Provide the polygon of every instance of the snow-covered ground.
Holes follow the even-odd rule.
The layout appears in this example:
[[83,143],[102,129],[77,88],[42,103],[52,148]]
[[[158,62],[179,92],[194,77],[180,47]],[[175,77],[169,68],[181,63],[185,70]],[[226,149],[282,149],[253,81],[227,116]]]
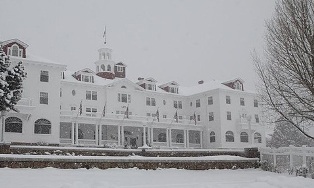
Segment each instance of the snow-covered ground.
[[42,169],[16,169],[2,168],[0,171],[0,187],[7,188],[313,188],[314,184],[314,180],[307,178],[291,176],[267,172],[256,169],[234,170],[210,170],[200,171],[184,170],[170,169],[150,170],[128,169],[109,169],[105,170],[95,169],[75,169],[77,170],[48,168]]

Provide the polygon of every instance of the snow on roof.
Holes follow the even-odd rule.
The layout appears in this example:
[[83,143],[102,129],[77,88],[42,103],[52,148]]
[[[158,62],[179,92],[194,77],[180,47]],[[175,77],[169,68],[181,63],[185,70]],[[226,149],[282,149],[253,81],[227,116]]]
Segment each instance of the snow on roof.
[[0,41],[1,44],[4,45],[14,42],[18,43],[24,47],[25,48],[29,47],[28,46],[27,44],[18,39],[9,39],[11,40],[1,41],[3,42]]
[[179,94],[187,96],[190,95],[192,95],[204,92],[215,89],[223,89],[230,90],[234,91],[235,90],[223,84],[222,83],[221,81],[213,80],[209,81],[206,81],[202,84],[195,85],[195,86],[188,87],[184,87],[180,86],[179,89]]
[[116,82],[122,79],[120,78],[115,78],[114,80],[108,79],[107,79],[97,76],[95,73],[94,78],[94,83],[89,82],[85,82],[81,81],[78,80],[73,77],[73,73],[74,74],[76,73],[73,71],[66,70],[68,71],[64,71],[64,80],[69,82],[78,83],[82,83],[94,85],[102,85],[100,86],[111,84],[114,82]]

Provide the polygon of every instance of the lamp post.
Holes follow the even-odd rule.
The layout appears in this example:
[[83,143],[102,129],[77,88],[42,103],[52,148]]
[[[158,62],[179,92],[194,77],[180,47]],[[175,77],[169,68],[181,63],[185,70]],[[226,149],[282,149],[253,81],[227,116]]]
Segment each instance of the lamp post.
[[4,143],[4,133],[5,121],[5,117],[7,112],[5,111],[1,111],[1,118],[2,122],[1,133],[1,141],[0,142],[3,143]]

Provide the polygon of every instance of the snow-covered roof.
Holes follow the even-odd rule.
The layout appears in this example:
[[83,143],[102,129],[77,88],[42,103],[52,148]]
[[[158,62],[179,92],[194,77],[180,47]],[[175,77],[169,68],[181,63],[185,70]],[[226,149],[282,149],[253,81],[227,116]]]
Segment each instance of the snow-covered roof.
[[181,86],[179,88],[179,94],[187,96],[196,94],[204,92],[215,89],[223,89],[230,90],[234,91],[235,90],[223,84],[222,83],[221,81],[213,80],[210,81],[204,81],[204,83],[189,87],[185,87]]
[[60,66],[65,68],[67,66],[63,64],[61,64],[61,63],[50,60],[36,56],[33,55],[28,53],[26,57],[27,58],[18,57],[14,56],[10,56],[11,59],[15,59],[23,62],[23,61],[27,60],[25,61],[41,64],[49,64],[57,66]]
[[123,78],[115,78],[114,80],[108,79],[103,78],[98,76],[95,74],[94,75],[94,83],[88,82],[86,82],[80,81],[73,77],[73,73],[74,75],[75,73],[76,72],[72,71],[66,70],[68,71],[64,71],[64,77],[63,81],[71,82],[76,83],[81,83],[94,85],[105,86],[103,85],[113,84],[111,83],[116,82],[122,79]]
[[28,46],[27,44],[18,39],[12,39],[8,40],[0,42],[2,44],[0,45],[5,45],[10,43],[15,42],[21,45],[25,48],[29,47]]

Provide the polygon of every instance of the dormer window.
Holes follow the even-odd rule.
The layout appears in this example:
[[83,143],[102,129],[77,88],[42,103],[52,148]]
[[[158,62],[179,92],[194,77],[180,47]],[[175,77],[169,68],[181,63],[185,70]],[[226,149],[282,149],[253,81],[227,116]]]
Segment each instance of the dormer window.
[[238,81],[237,80],[234,84],[234,88],[238,90],[242,90],[242,84]]
[[12,46],[8,48],[8,55],[18,57],[23,57],[23,49],[20,49],[18,45],[14,44]]
[[123,72],[123,67],[121,66],[117,66],[117,72]]
[[82,76],[81,80],[84,82],[89,82],[94,83],[94,77],[93,76],[83,75]]
[[172,87],[170,87],[170,93],[178,93],[178,88]]

